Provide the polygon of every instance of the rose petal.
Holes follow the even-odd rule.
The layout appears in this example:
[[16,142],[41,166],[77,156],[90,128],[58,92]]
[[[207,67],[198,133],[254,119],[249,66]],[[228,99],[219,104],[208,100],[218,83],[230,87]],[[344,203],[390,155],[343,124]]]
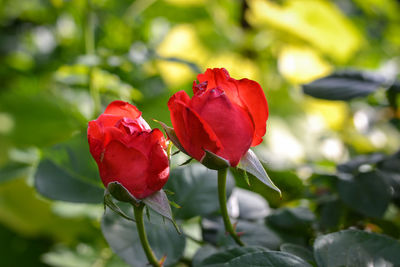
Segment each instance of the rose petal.
[[169,163],[167,155],[164,149],[158,143],[152,146],[150,154],[149,161],[151,163],[148,170],[149,174],[147,183],[149,189],[153,191],[157,191],[161,189],[167,181],[169,176]]
[[220,152],[216,154],[228,160],[232,166],[236,166],[242,157],[248,150],[253,139],[254,131],[254,127],[250,117],[246,111],[231,101],[222,90],[217,88],[209,90],[206,93],[192,97],[191,106],[207,124],[211,127],[221,143],[223,148]]
[[255,146],[261,143],[263,139],[262,138],[266,132],[266,122],[268,118],[268,106],[266,98],[262,88],[257,82],[247,79],[242,79],[238,81],[237,80],[239,96],[240,98],[247,108],[252,118],[253,122],[255,126],[255,131],[253,139],[251,146]]
[[204,150],[206,149],[216,154],[222,147],[220,142],[212,129],[198,114],[187,105],[190,100],[189,96],[183,90],[173,95],[168,102],[168,106],[171,113],[171,121],[177,136],[184,149],[193,157],[199,161],[205,154]]
[[222,89],[226,94],[229,99],[234,103],[244,108],[244,106],[239,97],[237,86],[235,82],[236,80],[230,77],[228,71],[223,68],[216,68],[212,69],[207,69],[204,74],[198,74],[197,78],[201,84],[202,83],[207,82],[207,90],[213,89],[218,87]]
[[255,146],[262,142],[262,138],[265,134],[266,130],[266,122],[268,118],[268,107],[266,98],[262,88],[257,82],[247,79],[236,80],[230,77],[228,71],[223,68],[216,68],[212,69],[208,69],[204,74],[199,74],[197,77],[200,83],[207,82],[207,90],[218,87],[222,89],[230,100],[241,107],[247,109],[254,123],[255,131],[251,146]]
[[126,102],[118,100],[110,103],[107,107],[104,112],[104,114],[114,115],[115,116],[119,116],[120,118],[125,117],[135,120],[141,125],[143,129],[147,129],[149,130],[151,129],[147,123],[141,116],[142,113],[134,106],[127,102]]
[[148,166],[148,161],[145,155],[137,149],[131,147],[129,148],[117,140],[113,140],[106,146],[104,155],[99,165],[100,175],[105,186],[107,187],[108,183],[113,181],[117,181],[123,185],[131,194],[138,198],[143,198],[146,193],[150,193],[147,187],[146,181],[148,175],[146,171]]

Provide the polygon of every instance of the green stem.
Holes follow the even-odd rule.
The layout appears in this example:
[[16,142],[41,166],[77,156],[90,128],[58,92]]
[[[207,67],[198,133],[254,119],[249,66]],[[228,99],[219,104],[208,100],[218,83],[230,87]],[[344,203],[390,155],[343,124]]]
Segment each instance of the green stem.
[[145,205],[142,203],[137,206],[133,204],[134,210],[134,216],[136,221],[137,227],[137,229],[141,243],[143,249],[145,253],[150,264],[155,267],[161,267],[161,266],[154,254],[152,250],[148,241],[144,226],[143,215],[143,210]]
[[95,54],[95,49],[94,22],[94,15],[92,10],[91,1],[92,0],[87,0],[86,7],[86,12],[85,31],[85,49],[86,54]]
[[[86,18],[84,31],[85,37],[85,51],[86,55],[94,56],[96,54],[95,47],[95,15],[92,9],[91,0],[87,0],[86,13]],[[89,89],[94,105],[94,117],[100,114],[101,110],[101,104],[100,95],[99,91],[97,87],[94,83],[94,73],[95,67],[90,65],[88,75],[88,85]]]
[[238,245],[242,246],[246,246],[245,245],[240,239],[232,225],[229,217],[227,207],[226,190],[227,168],[222,169],[218,170],[218,193],[220,206],[221,214],[222,215],[225,227],[225,230],[228,232]]

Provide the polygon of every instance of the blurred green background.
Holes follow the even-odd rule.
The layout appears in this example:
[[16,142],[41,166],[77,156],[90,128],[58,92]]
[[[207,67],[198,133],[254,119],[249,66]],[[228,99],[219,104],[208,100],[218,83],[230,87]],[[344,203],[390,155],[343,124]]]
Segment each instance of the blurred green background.
[[[136,104],[152,127],[158,127],[153,118],[171,125],[166,104],[170,96],[179,89],[191,93],[191,85],[197,74],[209,67],[225,67],[234,79],[247,78],[259,81],[268,99],[270,114],[263,143],[254,150],[265,165],[271,177],[283,190],[283,200],[258,186],[252,189],[262,194],[273,208],[305,206],[317,211],[317,204],[306,197],[310,192],[310,179],[316,172],[333,173],[338,165],[357,155],[379,152],[388,155],[400,148],[400,131],[389,121],[400,117],[400,112],[389,107],[391,100],[381,89],[368,96],[348,102],[317,99],[303,94],[301,85],[341,69],[372,71],[388,79],[398,76],[400,64],[400,0],[135,0],[1,0],[0,5],[0,227],[0,258],[4,266],[117,266],[124,264],[111,251],[101,233],[100,221],[103,211],[103,205],[52,201],[38,193],[34,186],[34,175],[41,159],[47,156],[76,171],[82,161],[66,163],[65,158],[73,152],[56,145],[86,131],[87,124],[112,100],[121,99]],[[390,221],[394,228],[393,236],[398,237],[400,221],[398,207],[390,204]],[[91,160],[86,141],[76,145],[86,157],[86,161]],[[90,181],[97,189],[100,183],[95,169]],[[386,232],[370,221],[368,227],[378,232]],[[178,159],[174,164],[183,163]]]

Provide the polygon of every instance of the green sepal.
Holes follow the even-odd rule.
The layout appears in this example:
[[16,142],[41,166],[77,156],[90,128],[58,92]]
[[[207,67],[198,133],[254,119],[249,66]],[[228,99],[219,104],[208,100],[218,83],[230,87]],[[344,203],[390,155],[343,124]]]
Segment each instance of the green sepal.
[[160,121],[156,120],[153,120],[156,122],[160,124],[166,133],[168,137],[177,148],[181,151],[186,154],[188,154],[183,147],[181,143],[180,143],[178,138],[173,128],[168,126],[164,123]]
[[114,181],[115,182],[111,182],[107,185],[107,189],[110,194],[116,199],[119,201],[124,202],[130,203],[133,205],[137,205],[141,202],[140,200],[135,198],[121,183]]
[[205,155],[203,157],[200,162],[201,163],[209,169],[218,170],[230,167],[230,165],[229,161],[207,150],[203,150],[205,151]]
[[159,214],[164,218],[166,218],[171,221],[175,228],[178,233],[181,234],[181,232],[174,219],[172,213],[169,201],[165,193],[162,189],[158,191],[147,197],[141,200],[146,204],[147,208],[148,207]]
[[108,207],[114,212],[124,218],[128,220],[136,222],[134,221],[136,220],[125,213],[114,203],[113,198],[108,189],[105,189],[104,196],[104,212],[106,209],[106,207]]
[[248,186],[251,186],[250,182],[249,177],[246,171],[244,170],[243,172],[244,178]]
[[263,183],[272,189],[278,192],[282,198],[282,194],[280,190],[272,181],[269,177],[267,173],[256,155],[253,151],[249,149],[246,153],[241,159],[237,167],[242,170],[251,174],[254,176]]
[[194,158],[190,158],[184,162],[178,166],[183,166],[189,164],[193,159]]
[[170,205],[176,208],[180,209],[182,207],[180,205],[173,201],[169,201]]

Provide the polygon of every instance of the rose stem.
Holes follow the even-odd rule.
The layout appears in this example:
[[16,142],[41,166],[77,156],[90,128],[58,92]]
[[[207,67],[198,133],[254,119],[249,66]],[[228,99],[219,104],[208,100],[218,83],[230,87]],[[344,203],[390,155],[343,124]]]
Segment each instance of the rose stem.
[[143,215],[143,210],[145,205],[142,203],[138,204],[140,205],[133,205],[134,209],[134,216],[136,221],[137,227],[137,229],[141,243],[143,249],[148,259],[150,264],[155,267],[161,267],[160,263],[157,260],[152,250],[148,241],[144,226]]
[[224,222],[226,232],[227,231],[228,232],[238,245],[242,246],[246,246],[245,245],[240,239],[236,233],[230,221],[227,208],[226,189],[227,170],[229,169],[226,168],[218,170],[218,192],[220,207],[222,217]]
[[[95,43],[95,15],[92,6],[91,0],[86,0],[86,18],[84,32],[85,49],[85,53],[92,56],[96,54]],[[94,117],[96,117],[100,114],[101,110],[101,101],[98,86],[94,84],[94,65],[89,67],[88,75],[87,80],[88,78],[88,86],[94,105]]]

